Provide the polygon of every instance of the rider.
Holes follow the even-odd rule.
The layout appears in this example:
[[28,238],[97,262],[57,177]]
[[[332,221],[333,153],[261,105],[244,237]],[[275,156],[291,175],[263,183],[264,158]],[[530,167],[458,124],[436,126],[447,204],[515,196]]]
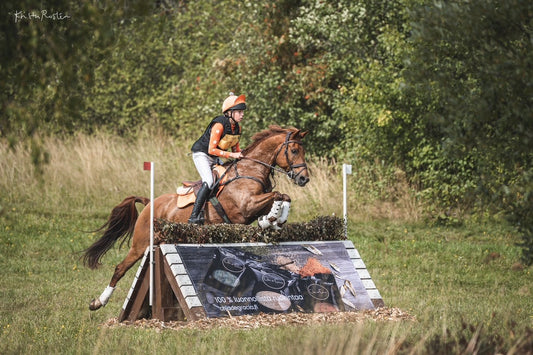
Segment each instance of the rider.
[[231,93],[223,102],[222,109],[223,115],[214,118],[200,138],[192,146],[192,155],[194,163],[201,177],[202,185],[199,191],[190,217],[188,223],[203,224],[204,220],[202,213],[203,206],[209,195],[214,183],[212,172],[212,168],[216,163],[218,158],[229,158],[238,159],[243,157],[239,145],[239,140],[241,133],[241,128],[239,124],[243,118],[246,108],[245,95],[236,96],[235,94]]

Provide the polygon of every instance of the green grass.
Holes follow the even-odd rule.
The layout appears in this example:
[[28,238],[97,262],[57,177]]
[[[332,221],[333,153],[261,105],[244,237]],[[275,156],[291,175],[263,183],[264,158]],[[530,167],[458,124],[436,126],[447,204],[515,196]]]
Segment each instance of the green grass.
[[[248,330],[217,329],[204,331],[185,329],[179,331],[103,326],[107,320],[118,316],[135,273],[131,270],[119,284],[107,307],[95,312],[88,311],[88,302],[100,294],[109,281],[115,265],[125,256],[126,250],[113,249],[106,255],[102,269],[92,271],[82,266],[78,253],[92,243],[96,235],[86,232],[102,224],[113,206],[132,193],[147,195],[148,175],[142,171],[142,161],[157,157],[159,193],[172,190],[178,182],[194,174],[184,148],[163,136],[153,148],[140,142],[115,141],[104,135],[67,141],[48,139],[52,158],[40,182],[34,176],[24,146],[13,152],[0,144],[0,268],[3,274],[0,280],[0,354],[74,354],[119,353],[220,354],[324,353],[369,354],[398,353],[469,353],[522,353],[533,350],[533,280],[530,269],[520,267],[520,249],[514,245],[519,239],[513,230],[497,220],[480,221],[468,220],[458,226],[438,226],[426,221],[416,205],[407,214],[403,209],[413,201],[406,192],[404,201],[392,203],[372,199],[355,185],[350,188],[349,236],[360,253],[387,306],[400,308],[416,317],[416,321],[386,322],[366,321],[362,323],[341,325],[319,324]],[[315,183],[309,186],[310,197],[278,177],[278,189],[289,192],[295,202],[291,212],[291,220],[305,220],[316,214],[340,213],[338,204],[341,187],[335,163],[319,161],[312,164],[314,181],[328,178],[328,183]]]

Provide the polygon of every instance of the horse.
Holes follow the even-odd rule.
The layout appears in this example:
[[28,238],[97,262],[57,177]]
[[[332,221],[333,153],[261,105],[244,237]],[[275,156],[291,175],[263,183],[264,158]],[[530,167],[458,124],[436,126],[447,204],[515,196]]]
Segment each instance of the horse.
[[[271,176],[276,171],[286,174],[297,185],[303,187],[309,182],[309,177],[302,140],[308,132],[291,127],[283,128],[274,125],[254,135],[251,144],[242,152],[244,157],[227,163],[226,177],[223,188],[219,193],[218,200],[228,219],[225,219],[218,213],[212,203],[206,203],[204,208],[205,222],[209,224],[223,223],[250,224],[256,220],[261,228],[281,228],[287,220],[291,202],[290,196],[272,190]],[[103,256],[119,240],[131,242],[131,246],[125,258],[116,267],[110,282],[99,297],[90,302],[89,309],[94,311],[106,305],[115,289],[116,285],[123,276],[143,255],[150,243],[150,208],[143,208],[140,214],[136,210],[136,202],[149,207],[150,200],[144,197],[129,196],[113,209],[106,223],[98,229],[103,235],[83,252],[83,263],[91,269],[97,269]],[[192,211],[192,205],[181,208],[177,206],[178,194],[168,193],[155,198],[153,202],[154,219],[163,219],[178,223],[186,223]],[[161,243],[156,240],[154,244]]]

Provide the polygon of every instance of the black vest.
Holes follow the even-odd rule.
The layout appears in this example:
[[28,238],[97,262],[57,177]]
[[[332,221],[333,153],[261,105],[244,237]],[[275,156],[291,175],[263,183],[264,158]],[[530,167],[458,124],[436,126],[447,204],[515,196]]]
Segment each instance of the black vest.
[[240,134],[241,132],[239,124],[235,121],[235,130],[232,132],[230,118],[225,116],[219,116],[214,119],[210,123],[205,131],[199,139],[195,142],[191,148],[192,152],[203,152],[208,154],[209,145],[211,133],[212,126],[216,123],[221,123],[223,126],[223,131],[220,140],[217,145],[217,148],[224,150],[228,150],[237,144],[239,141]]

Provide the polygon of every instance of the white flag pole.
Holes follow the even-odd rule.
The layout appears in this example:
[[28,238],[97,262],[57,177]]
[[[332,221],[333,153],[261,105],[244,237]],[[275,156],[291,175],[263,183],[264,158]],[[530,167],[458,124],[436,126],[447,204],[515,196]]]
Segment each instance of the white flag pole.
[[346,239],[347,237],[347,178],[346,174],[352,174],[352,166],[347,164],[343,164],[343,208],[344,228],[344,232]]
[[153,299],[154,277],[154,251],[153,247],[154,239],[154,183],[154,162],[150,162],[150,283],[149,302],[149,306],[153,306]]

